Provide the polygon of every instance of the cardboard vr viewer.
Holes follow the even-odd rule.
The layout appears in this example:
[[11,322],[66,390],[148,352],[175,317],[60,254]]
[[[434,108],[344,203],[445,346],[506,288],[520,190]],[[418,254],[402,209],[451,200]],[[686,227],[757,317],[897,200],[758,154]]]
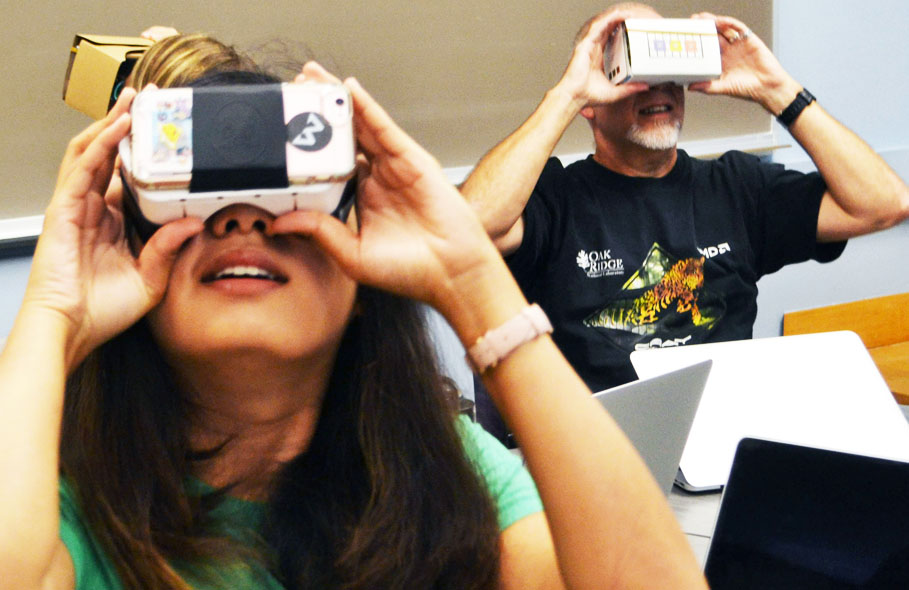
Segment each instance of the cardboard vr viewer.
[[604,57],[604,69],[608,79],[617,85],[631,81],[648,83],[652,85],[668,82],[686,84],[718,78],[722,72],[719,41],[714,21],[710,19],[671,19],[667,18],[643,19],[628,19],[614,31],[606,47]]
[[112,36],[89,34],[76,34],[72,45],[63,90],[63,97],[66,104],[96,119],[103,118],[115,101],[124,83],[136,61],[154,42],[138,37]]

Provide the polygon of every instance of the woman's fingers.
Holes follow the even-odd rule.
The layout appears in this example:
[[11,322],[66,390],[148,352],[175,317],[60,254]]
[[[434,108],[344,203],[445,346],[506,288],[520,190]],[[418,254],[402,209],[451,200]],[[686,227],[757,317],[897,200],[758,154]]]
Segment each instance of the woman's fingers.
[[98,134],[86,148],[84,152],[75,162],[72,169],[55,195],[53,201],[61,200],[82,199],[89,191],[94,190],[103,195],[106,191],[110,175],[113,167],[114,155],[119,142],[129,131],[131,122],[129,114],[124,113],[115,121]]
[[117,210],[122,210],[123,202],[123,184],[120,172],[121,161],[119,155],[115,159],[113,166],[111,177],[104,195],[104,199],[108,206]]
[[137,93],[135,89],[131,87],[125,87],[122,90],[116,102],[107,115],[102,121],[112,122],[118,118],[124,113],[128,113],[130,110],[132,102]]
[[299,83],[307,81],[312,81],[328,83],[341,84],[341,80],[332,74],[317,62],[313,61],[305,62],[300,74],[295,77],[294,82]]
[[[108,142],[111,135],[111,128],[115,129],[114,134],[121,137],[120,133],[125,125],[127,133],[129,128],[128,115],[132,101],[136,94],[135,90],[127,87],[121,94],[111,111],[102,119],[94,123],[84,130],[69,143],[60,168],[55,192],[59,191],[75,173],[78,166],[84,167],[83,158],[94,142],[98,141],[102,134],[106,134],[103,142]],[[95,186],[103,194],[107,187]],[[110,150],[106,148],[103,153],[108,154]],[[124,122],[124,116],[128,119]],[[101,176],[109,176],[108,173]]]
[[359,84],[354,78],[344,81],[353,96],[355,121],[358,141],[362,150],[370,160],[371,168],[371,177],[388,189],[402,189],[413,185],[422,178],[436,178],[448,183],[444,177],[439,162],[406,133],[398,127],[387,113]]
[[204,223],[201,219],[193,217],[186,217],[166,224],[156,231],[144,246],[139,254],[138,261],[139,272],[155,300],[164,293],[172,266],[180,251],[181,246],[188,240],[199,233],[204,229]]
[[334,259],[338,261],[341,267],[353,278],[357,280],[361,278],[356,270],[360,264],[360,252],[357,235],[345,224],[336,218],[321,212],[303,210],[299,210],[282,215],[275,219],[271,227],[272,234],[293,234],[311,238]]
[[373,155],[382,153],[394,156],[398,156],[414,148],[422,149],[398,127],[387,113],[358,82],[355,78],[348,78],[345,83],[353,98],[355,119],[358,124],[357,131],[359,143],[368,154]]
[[94,139],[105,129],[125,113],[129,112],[132,101],[136,94],[135,90],[131,88],[125,88],[115,104],[104,118],[94,122],[72,139],[67,146],[59,169],[56,187],[60,187],[72,171],[76,161],[85,151]]

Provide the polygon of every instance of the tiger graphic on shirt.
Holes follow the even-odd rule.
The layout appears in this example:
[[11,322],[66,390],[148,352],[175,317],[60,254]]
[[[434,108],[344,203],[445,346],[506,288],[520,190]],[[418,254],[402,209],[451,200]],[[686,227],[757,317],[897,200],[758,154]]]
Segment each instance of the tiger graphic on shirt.
[[641,266],[623,285],[622,292],[627,292],[629,297],[612,301],[585,319],[584,325],[593,328],[605,328],[639,336],[651,336],[659,332],[668,336],[678,335],[684,332],[690,333],[692,329],[710,330],[724,314],[725,306],[720,299],[705,290],[704,256],[679,259],[666,252],[658,243],[653,243]]

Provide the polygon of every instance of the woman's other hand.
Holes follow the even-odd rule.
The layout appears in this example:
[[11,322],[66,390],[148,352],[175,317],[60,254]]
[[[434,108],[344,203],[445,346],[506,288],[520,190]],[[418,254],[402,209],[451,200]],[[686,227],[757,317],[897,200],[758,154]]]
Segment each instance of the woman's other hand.
[[[486,272],[489,264],[501,264],[501,259],[470,207],[445,176],[438,162],[395,124],[378,103],[352,78],[344,82],[353,96],[355,122],[360,150],[358,173],[357,230],[330,216],[310,211],[298,211],[279,217],[272,226],[275,233],[298,233],[311,236],[336,259],[350,276],[358,281],[430,303],[444,312],[446,300],[469,288],[478,273]],[[309,80],[330,81],[334,78],[315,64],[307,64],[297,81]]]
[[202,229],[202,221],[189,217],[164,226],[142,247],[138,258],[134,257],[127,241],[117,183],[110,183],[116,169],[115,158],[119,141],[128,134],[130,127],[129,107],[136,91],[126,89],[108,116],[90,126],[71,141],[62,162],[54,195],[46,212],[42,234],[38,242],[22,308],[23,313],[45,312],[57,317],[65,325],[67,369],[71,369],[94,348],[135,322],[159,301],[165,290],[170,267],[182,243]]

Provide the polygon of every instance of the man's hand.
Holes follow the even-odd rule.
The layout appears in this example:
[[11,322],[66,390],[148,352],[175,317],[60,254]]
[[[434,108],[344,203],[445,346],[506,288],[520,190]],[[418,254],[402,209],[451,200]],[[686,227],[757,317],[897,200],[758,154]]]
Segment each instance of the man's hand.
[[709,18],[715,20],[720,44],[723,67],[722,76],[716,80],[694,83],[689,86],[689,90],[710,94],[721,94],[754,101],[760,104],[773,115],[778,115],[795,97],[802,87],[785,70],[766,45],[742,22],[731,17],[714,15],[709,13],[692,14],[692,18]]
[[631,83],[616,85],[608,80],[604,71],[604,50],[611,36],[625,19],[631,16],[626,10],[613,10],[600,15],[591,21],[576,44],[571,59],[556,88],[561,89],[574,98],[581,107],[618,101],[632,94],[646,90],[649,86],[644,83]]

